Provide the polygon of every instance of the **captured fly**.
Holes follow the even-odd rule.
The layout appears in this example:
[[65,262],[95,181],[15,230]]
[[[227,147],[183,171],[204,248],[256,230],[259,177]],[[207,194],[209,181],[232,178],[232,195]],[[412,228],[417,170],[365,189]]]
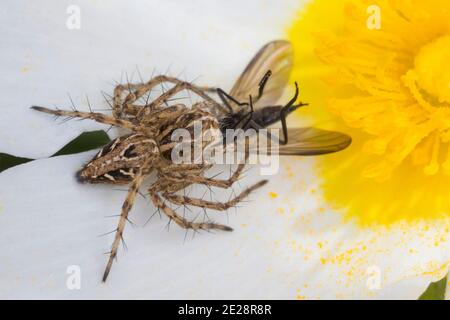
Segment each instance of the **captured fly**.
[[293,65],[293,51],[290,42],[283,40],[278,40],[266,44],[251,61],[228,94],[221,89],[217,89],[217,93],[222,102],[229,112],[220,117],[221,132],[226,136],[226,129],[241,129],[246,130],[251,129],[260,130],[281,121],[282,137],[278,138],[279,148],[276,152],[281,155],[318,155],[336,152],[347,148],[351,143],[351,137],[345,134],[311,127],[303,128],[288,128],[286,122],[287,116],[299,108],[308,104],[297,102],[299,91],[297,83],[294,97],[285,105],[276,105],[287,86]]

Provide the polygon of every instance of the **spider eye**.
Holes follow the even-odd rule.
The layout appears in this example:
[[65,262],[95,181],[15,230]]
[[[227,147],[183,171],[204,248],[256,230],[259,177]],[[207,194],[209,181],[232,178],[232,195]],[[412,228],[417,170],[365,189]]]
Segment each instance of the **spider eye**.
[[137,156],[137,153],[135,151],[135,145],[131,144],[133,145],[131,145],[125,150],[123,154],[125,158],[132,158]]
[[105,180],[109,180],[113,182],[131,182],[134,177],[135,173],[135,169],[133,168],[126,168],[122,169],[119,169],[107,172],[108,173],[103,174],[100,178]]
[[105,156],[111,152],[121,141],[121,139],[120,137],[111,141],[100,150],[96,156],[95,159],[98,159]]

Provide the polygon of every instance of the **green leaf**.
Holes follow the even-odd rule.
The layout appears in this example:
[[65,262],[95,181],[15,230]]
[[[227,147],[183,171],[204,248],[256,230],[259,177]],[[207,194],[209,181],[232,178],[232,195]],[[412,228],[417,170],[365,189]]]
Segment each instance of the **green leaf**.
[[[108,135],[104,131],[100,130],[99,131],[85,132],[81,134],[58,151],[52,156],[66,155],[78,153],[90,150],[99,148],[105,145],[110,142]],[[17,165],[25,163],[35,159],[16,157],[12,155],[4,153],[0,153],[0,172]]]
[[447,277],[445,277],[445,278],[439,281],[430,284],[426,291],[420,296],[419,300],[444,300],[445,298],[446,289],[447,281]]
[[17,157],[4,153],[0,153],[0,172],[1,172],[11,167],[28,162],[34,160],[32,159]]
[[65,155],[78,153],[90,150],[99,148],[105,145],[110,142],[108,135],[102,130],[98,130],[100,131],[85,132],[81,134],[76,138],[70,142],[56,153],[53,156]]

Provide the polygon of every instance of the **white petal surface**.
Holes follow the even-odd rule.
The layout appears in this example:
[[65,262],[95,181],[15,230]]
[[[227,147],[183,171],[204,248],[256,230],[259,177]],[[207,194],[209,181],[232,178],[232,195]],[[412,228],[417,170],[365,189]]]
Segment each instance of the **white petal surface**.
[[64,1],[28,1],[4,0],[0,12],[2,24],[0,35],[3,44],[0,54],[2,93],[0,97],[0,152],[33,158],[49,156],[83,131],[105,127],[88,121],[70,122],[57,126],[48,115],[38,114],[28,108],[33,105],[69,107],[68,91],[80,110],[87,110],[85,95],[87,94],[95,108],[107,108],[99,91],[112,93],[114,81],[126,80],[125,73],[137,81],[136,66],[144,79],[148,79],[155,69],[164,74],[170,66],[170,72],[190,80],[202,76],[196,83],[230,88],[250,59],[264,43],[284,36],[284,28],[303,1],[285,0],[281,2],[252,0],[246,1],[164,1],[160,0],[142,1],[138,0],[122,1],[118,0],[98,1],[81,0],[76,2],[80,12],[80,29],[68,29],[66,24],[71,15],[67,10],[73,3]]
[[[270,179],[270,184],[257,192],[235,212],[231,209],[228,217],[221,213],[209,212],[209,217],[235,228],[233,233],[198,234],[193,240],[190,233],[184,242],[184,231],[173,224],[166,231],[167,219],[156,216],[143,228],[144,224],[155,208],[140,196],[130,216],[136,227],[127,226],[125,236],[128,251],[120,249],[119,257],[106,284],[100,282],[107,257],[102,255],[110,246],[112,235],[98,236],[115,228],[117,218],[105,218],[105,216],[118,214],[125,194],[116,187],[99,185],[81,185],[75,181],[74,172],[94,154],[90,152],[83,154],[40,160],[12,168],[0,174],[0,262],[0,298],[190,298],[195,299],[288,298],[403,298],[416,299],[425,289],[429,282],[443,277],[448,269],[450,256],[448,231],[449,221],[410,226],[400,225],[385,229],[362,229],[350,223],[342,223],[339,214],[321,206],[315,177],[307,172],[313,172],[313,161],[309,159],[283,160],[280,174]],[[69,290],[65,284],[69,276],[66,271],[71,264],[81,267],[81,290]],[[257,168],[253,168],[240,183],[243,187],[259,179]],[[203,190],[196,188],[192,192],[202,195]],[[222,196],[227,198],[230,192],[225,192]]]

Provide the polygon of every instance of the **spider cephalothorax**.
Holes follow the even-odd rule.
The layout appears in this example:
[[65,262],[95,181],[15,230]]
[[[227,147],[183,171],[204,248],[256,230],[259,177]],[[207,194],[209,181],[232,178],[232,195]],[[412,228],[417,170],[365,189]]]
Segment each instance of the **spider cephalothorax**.
[[149,154],[153,154],[159,157],[159,149],[155,140],[142,134],[139,133],[135,134],[131,134],[119,137],[113,140],[99,151],[96,156],[79,171],[75,174],[80,182],[97,183],[103,183],[126,184],[130,183],[134,178],[137,171],[143,164]]

